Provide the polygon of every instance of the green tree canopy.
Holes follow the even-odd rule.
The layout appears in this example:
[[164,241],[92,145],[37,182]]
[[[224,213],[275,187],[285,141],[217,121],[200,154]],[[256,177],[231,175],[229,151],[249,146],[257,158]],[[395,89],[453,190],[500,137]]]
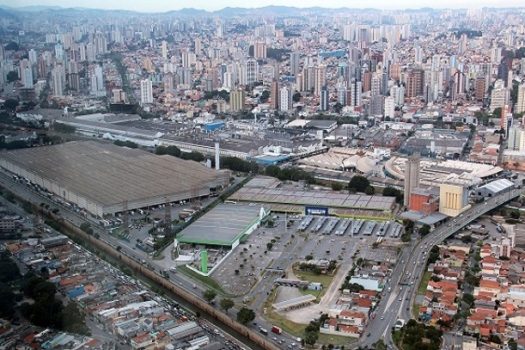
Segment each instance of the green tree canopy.
[[207,289],[209,290],[204,291],[203,295],[204,299],[210,302],[217,296],[217,293],[213,290]]
[[350,181],[348,185],[348,187],[349,191],[354,192],[365,192],[366,189],[370,186],[370,182],[369,181],[366,177],[359,175],[355,175]]
[[228,298],[225,298],[220,301],[220,307],[226,312],[227,312],[235,305],[233,301],[234,300],[232,300]]
[[245,325],[255,319],[255,312],[251,309],[244,307],[238,311],[237,316],[237,321]]
[[8,71],[6,78],[7,78],[7,82],[11,83],[12,82],[17,81],[19,79],[18,74],[16,71],[10,71],[9,73]]

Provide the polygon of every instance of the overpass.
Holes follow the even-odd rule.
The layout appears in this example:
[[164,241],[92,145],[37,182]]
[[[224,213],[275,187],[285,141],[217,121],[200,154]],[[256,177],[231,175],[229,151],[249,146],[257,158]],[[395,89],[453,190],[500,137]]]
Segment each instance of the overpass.
[[[514,188],[487,199],[481,203],[476,204],[456,218],[451,218],[444,224],[438,227],[418,242],[413,242],[402,254],[399,259],[401,263],[396,266],[391,275],[391,279],[379,305],[376,311],[377,317],[368,324],[365,331],[366,336],[361,339],[359,346],[370,346],[383,337],[386,344],[392,345],[391,330],[398,318],[408,319],[412,318],[411,310],[426,264],[428,253],[432,246],[440,243],[483,215],[525,193],[525,188]],[[413,278],[413,283],[406,287],[407,281]]]

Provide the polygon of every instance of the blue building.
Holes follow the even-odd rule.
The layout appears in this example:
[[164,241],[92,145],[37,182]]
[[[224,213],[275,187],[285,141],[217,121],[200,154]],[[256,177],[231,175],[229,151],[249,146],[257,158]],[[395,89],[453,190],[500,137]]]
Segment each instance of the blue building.
[[225,122],[221,120],[217,120],[219,121],[214,121],[203,125],[203,130],[206,132],[212,132],[220,129],[224,129],[225,125]]

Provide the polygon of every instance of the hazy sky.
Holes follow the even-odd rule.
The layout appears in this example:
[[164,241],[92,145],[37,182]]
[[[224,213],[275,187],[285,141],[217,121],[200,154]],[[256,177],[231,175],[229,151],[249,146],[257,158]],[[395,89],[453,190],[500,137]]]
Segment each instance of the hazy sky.
[[303,7],[317,6],[330,7],[352,7],[357,8],[370,7],[384,9],[417,8],[423,7],[446,8],[477,8],[485,6],[500,7],[510,7],[525,6],[525,0],[442,0],[438,1],[432,0],[332,0],[259,0],[255,1],[237,0],[165,0],[77,0],[73,1],[69,0],[0,0],[0,4],[14,7],[36,5],[47,5],[67,7],[82,7],[108,9],[123,9],[147,12],[160,12],[190,7],[209,10],[217,10],[226,7],[260,7],[270,5],[281,5]]

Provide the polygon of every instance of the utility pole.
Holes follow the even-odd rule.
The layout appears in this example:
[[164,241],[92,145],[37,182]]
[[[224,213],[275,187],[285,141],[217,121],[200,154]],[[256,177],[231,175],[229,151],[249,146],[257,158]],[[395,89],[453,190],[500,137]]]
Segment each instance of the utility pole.
[[129,234],[129,219],[128,206],[128,202],[126,199],[123,204],[123,220],[124,230],[123,232],[124,236],[128,236]]

